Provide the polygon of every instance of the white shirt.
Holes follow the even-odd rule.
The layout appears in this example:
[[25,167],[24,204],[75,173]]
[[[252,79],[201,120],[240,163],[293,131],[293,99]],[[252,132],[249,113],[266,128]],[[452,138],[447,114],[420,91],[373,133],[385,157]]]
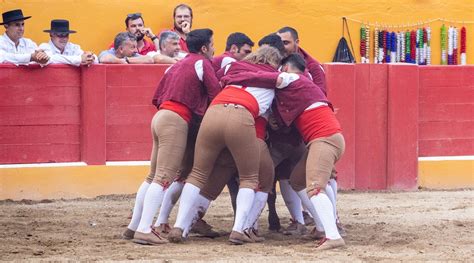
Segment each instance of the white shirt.
[[[158,50],[156,51],[151,51],[146,54],[147,56],[154,57],[156,55],[160,54],[162,53]],[[184,58],[185,56],[186,58],[187,53],[185,52],[180,51],[176,57],[180,59]]]
[[[251,94],[256,100],[259,107],[259,116],[263,116],[267,111],[271,109],[271,105],[275,96],[275,89],[269,89],[257,87],[245,87],[245,91]],[[299,79],[299,75],[293,73],[280,72],[279,77],[283,79],[282,83],[276,88],[281,89],[286,88],[290,84],[295,81]],[[224,74],[226,74],[232,65],[231,63],[225,66]],[[244,87],[238,85],[231,85],[235,87],[242,88]]]
[[67,64],[76,66],[80,66],[82,60],[81,56],[84,52],[79,45],[68,42],[65,47],[62,53],[54,44],[51,40],[47,43],[42,43],[38,48],[44,50],[46,54],[50,57],[48,64]]
[[36,43],[31,40],[27,38],[21,38],[17,47],[14,42],[8,37],[6,33],[0,36],[0,63],[7,62],[12,63],[17,65],[24,64],[30,64],[31,55],[37,48]]

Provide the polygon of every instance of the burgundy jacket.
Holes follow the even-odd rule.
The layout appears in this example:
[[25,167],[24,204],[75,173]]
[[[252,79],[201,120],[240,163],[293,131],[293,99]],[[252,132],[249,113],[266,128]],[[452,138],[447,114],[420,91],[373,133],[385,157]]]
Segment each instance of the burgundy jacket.
[[243,61],[237,61],[233,62],[228,71],[224,76],[225,67],[221,69],[217,72],[217,76],[219,77],[221,82],[224,86],[233,84],[238,85],[263,88],[276,88],[276,84],[278,76],[280,72],[271,66],[267,64],[254,64],[249,62]]
[[322,89],[324,94],[327,94],[326,86],[325,73],[320,63],[309,55],[307,52],[300,47],[298,51],[299,54],[303,57],[306,62],[306,65],[307,69],[312,77],[314,83]]
[[309,106],[316,102],[326,102],[332,109],[332,104],[328,100],[326,96],[321,89],[305,76],[300,74],[300,78],[292,83],[287,87],[283,89],[278,89],[276,93],[276,106],[281,117],[285,124],[288,126]]
[[[320,88],[304,75],[300,74],[300,78],[292,83],[286,88],[276,90],[276,107],[285,125],[289,126],[306,108],[316,102],[326,102],[332,109],[332,105],[328,100],[326,96]],[[237,73],[232,75],[226,75],[220,80],[226,84],[237,84],[247,86],[252,86],[254,85],[263,88],[275,88],[278,76],[281,72],[256,72]],[[235,63],[233,63],[232,68]]]
[[212,64],[216,72],[222,68],[222,62],[226,57],[231,58],[235,60],[235,59],[230,52],[226,51],[221,55],[213,58],[212,60]]
[[173,101],[181,103],[187,106],[191,112],[199,116],[203,116],[209,103],[218,93],[221,89],[210,60],[204,56],[199,54],[189,53],[185,58],[170,67],[164,75],[159,84],[155,92],[152,103],[158,108],[164,101]]

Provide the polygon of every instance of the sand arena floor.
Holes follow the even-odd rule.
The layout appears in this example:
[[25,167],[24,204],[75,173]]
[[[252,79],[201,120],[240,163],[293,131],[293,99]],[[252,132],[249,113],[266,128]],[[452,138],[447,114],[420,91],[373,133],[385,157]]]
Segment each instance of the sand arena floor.
[[[172,244],[161,246],[142,246],[120,239],[120,235],[128,224],[128,216],[134,201],[133,196],[104,196],[93,199],[29,201],[0,201],[0,260],[27,261],[93,261],[127,261],[131,260],[176,262],[180,261],[263,262],[295,262],[320,260],[329,261],[470,261],[474,260],[474,190],[461,190],[459,191],[428,191],[385,193],[342,192],[339,196],[338,205],[339,214],[348,232],[346,239],[347,247],[318,253],[314,251],[315,243],[267,231],[266,209],[260,220],[261,230],[267,239],[264,243],[235,246],[228,245],[226,236],[215,239],[210,239],[193,236],[184,244]],[[211,206],[205,219],[217,229],[225,232],[231,229],[233,217],[228,194],[224,193]],[[283,224],[287,225],[290,217],[280,197],[278,208]],[[176,211],[171,215],[174,221]]]

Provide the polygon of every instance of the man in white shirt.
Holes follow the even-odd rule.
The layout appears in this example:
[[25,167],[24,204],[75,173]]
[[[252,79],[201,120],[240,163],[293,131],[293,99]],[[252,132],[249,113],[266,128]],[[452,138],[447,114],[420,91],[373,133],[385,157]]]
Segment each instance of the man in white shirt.
[[24,33],[24,28],[25,24],[24,21],[32,17],[30,16],[25,17],[20,9],[8,11],[2,14],[3,21],[0,24],[5,26],[5,34],[0,36],[0,63],[12,63],[17,65],[24,64],[28,64],[31,62],[36,62],[42,64],[46,64],[50,58],[44,51],[37,49],[37,45],[31,40],[23,37]]
[[76,33],[76,31],[69,29],[69,21],[57,19],[51,21],[51,29],[43,31],[50,34],[50,41],[47,43],[43,43],[38,47],[45,51],[50,58],[48,64],[67,64],[76,66],[85,65],[90,65],[94,62],[96,58],[92,52],[85,52],[81,49],[79,45],[69,42],[69,34]]
[[180,37],[178,34],[172,31],[164,31],[160,34],[159,43],[159,51],[153,51],[146,54],[153,58],[155,64],[173,64],[185,57],[187,54],[181,50],[179,43]]

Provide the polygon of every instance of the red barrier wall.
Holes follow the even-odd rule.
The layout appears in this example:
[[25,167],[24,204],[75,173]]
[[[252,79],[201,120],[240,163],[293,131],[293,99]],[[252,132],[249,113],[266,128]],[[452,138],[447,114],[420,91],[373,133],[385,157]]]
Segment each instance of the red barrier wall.
[[428,67],[420,67],[419,84],[419,152],[420,156],[473,155],[474,149],[474,66],[455,67],[432,66]]
[[341,160],[337,165],[338,179],[342,188],[369,189],[414,189],[417,185],[417,162],[418,152],[417,148],[418,130],[418,67],[410,65],[359,64],[353,65],[325,64],[329,99],[335,104],[337,118],[341,123],[346,143],[346,152]]
[[1,92],[0,101],[0,163],[13,163],[62,162],[80,161],[80,110],[81,104],[80,100],[81,82],[79,69],[66,66],[49,67],[44,69],[37,66],[27,67],[20,67],[0,65],[0,88]]
[[115,66],[108,66],[106,70],[106,153],[107,161],[144,160],[149,160],[151,149],[151,137],[150,126],[151,120],[157,109],[151,103],[154,92],[167,66],[141,65],[130,67]]
[[[346,153],[337,165],[340,187],[348,189],[413,189],[416,185],[418,156],[474,155],[474,123],[473,118],[474,96],[474,66],[455,67],[439,66],[421,67],[409,65],[341,64],[325,64],[329,98],[335,106],[337,117],[341,123],[346,141]],[[0,64],[0,88],[2,92],[0,108],[0,163],[21,163],[85,161],[89,164],[103,164],[107,161],[132,160],[148,160],[151,148],[150,121],[156,110],[151,104],[152,95],[167,65],[95,65],[89,68],[78,68],[66,66],[30,67],[18,67]]]

